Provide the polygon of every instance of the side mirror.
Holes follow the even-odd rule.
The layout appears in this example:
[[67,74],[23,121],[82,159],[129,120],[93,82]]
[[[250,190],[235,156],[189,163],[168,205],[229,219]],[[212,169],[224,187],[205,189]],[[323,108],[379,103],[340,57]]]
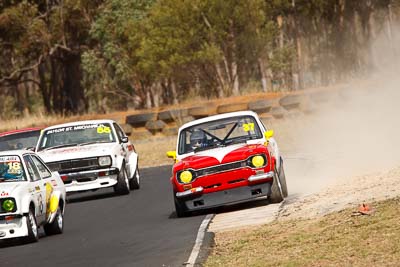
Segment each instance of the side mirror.
[[166,153],[168,158],[173,158],[171,159],[176,160],[176,151],[169,151]]
[[264,135],[267,140],[272,137],[273,137],[274,133],[274,131],[273,130],[269,130],[265,132]]
[[128,141],[128,137],[125,136],[121,138],[121,142],[124,143],[128,143],[129,139]]

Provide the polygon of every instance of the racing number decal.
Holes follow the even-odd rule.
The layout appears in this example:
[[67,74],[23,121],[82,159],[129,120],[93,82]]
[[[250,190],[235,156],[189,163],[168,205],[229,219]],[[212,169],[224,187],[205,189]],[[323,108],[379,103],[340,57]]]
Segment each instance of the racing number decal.
[[21,163],[19,162],[8,162],[7,164],[9,168],[8,173],[18,174],[22,171],[20,170],[21,168]]
[[112,132],[111,131],[110,127],[104,126],[101,126],[97,127],[97,133],[101,134],[106,133],[108,134]]
[[247,132],[252,131],[254,131],[254,123],[245,123],[247,124],[243,124],[243,130]]

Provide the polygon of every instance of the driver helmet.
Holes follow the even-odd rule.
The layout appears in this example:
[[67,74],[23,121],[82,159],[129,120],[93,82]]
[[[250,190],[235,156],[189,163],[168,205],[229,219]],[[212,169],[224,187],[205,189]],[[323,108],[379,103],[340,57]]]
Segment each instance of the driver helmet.
[[194,129],[190,137],[190,143],[193,148],[193,149],[198,148],[205,147],[207,144],[206,139],[207,141],[206,135],[203,130],[198,129]]

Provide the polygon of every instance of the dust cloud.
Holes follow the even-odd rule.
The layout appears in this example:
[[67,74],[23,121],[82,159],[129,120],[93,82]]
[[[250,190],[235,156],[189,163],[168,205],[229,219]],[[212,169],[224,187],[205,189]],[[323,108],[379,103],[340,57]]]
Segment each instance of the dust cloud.
[[[392,43],[379,39],[372,47],[373,59],[377,67],[373,74],[366,78],[346,85],[339,86],[340,90],[334,93],[327,103],[320,105],[313,114],[296,116],[283,122],[275,122],[271,124],[275,130],[277,139],[282,151],[285,161],[285,167],[288,186],[291,194],[299,195],[310,194],[320,190],[325,187],[355,176],[391,170],[389,169],[400,166],[400,68],[399,53],[392,49],[400,47],[400,40],[391,39]],[[399,30],[396,36],[400,36]],[[387,35],[382,37],[387,39]]]

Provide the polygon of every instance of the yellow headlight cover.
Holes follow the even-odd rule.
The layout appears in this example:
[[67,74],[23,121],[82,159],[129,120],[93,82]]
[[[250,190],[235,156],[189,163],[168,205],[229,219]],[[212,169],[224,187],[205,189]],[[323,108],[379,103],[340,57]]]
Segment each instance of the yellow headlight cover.
[[257,168],[262,167],[265,163],[265,161],[263,157],[259,155],[255,156],[254,156],[251,161],[253,166]]
[[186,183],[190,183],[192,180],[192,174],[191,172],[186,170],[186,171],[181,172],[180,177],[179,177],[181,181],[181,182]]

